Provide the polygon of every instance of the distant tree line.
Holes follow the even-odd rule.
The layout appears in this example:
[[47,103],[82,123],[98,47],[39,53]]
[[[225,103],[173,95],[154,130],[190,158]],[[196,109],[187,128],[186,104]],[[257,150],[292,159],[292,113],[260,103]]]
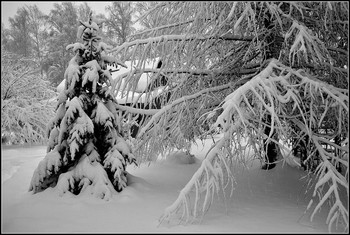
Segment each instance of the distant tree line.
[[[40,72],[46,80],[50,81],[51,85],[56,86],[63,80],[64,72],[73,53],[66,50],[66,46],[76,41],[77,27],[80,21],[86,21],[90,11],[95,12],[87,3],[79,5],[73,2],[63,2],[61,3],[54,3],[53,9],[46,15],[39,9],[37,5],[26,6],[18,8],[16,15],[9,18],[9,28],[5,28],[4,24],[1,25],[1,41],[2,49],[8,52],[13,53],[21,57],[30,58],[40,65]],[[135,11],[134,3],[129,2],[113,2],[112,5],[106,7],[106,14],[100,14],[96,16],[105,20],[102,35],[103,39],[112,46],[116,46],[125,42],[128,36],[136,30],[133,27],[132,15]]]

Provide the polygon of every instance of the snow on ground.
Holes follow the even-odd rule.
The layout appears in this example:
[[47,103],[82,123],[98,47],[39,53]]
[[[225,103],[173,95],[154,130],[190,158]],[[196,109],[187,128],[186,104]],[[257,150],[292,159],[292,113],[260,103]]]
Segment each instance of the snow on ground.
[[327,226],[325,222],[327,210],[321,210],[311,223],[309,219],[310,212],[303,213],[310,199],[304,194],[305,186],[305,181],[300,180],[306,173],[296,167],[280,163],[273,169],[269,171],[260,170],[260,162],[251,161],[247,168],[237,167],[234,170],[237,182],[232,199],[228,199],[226,204],[219,198],[213,203],[208,212],[199,223],[174,226],[165,225],[158,226],[158,220],[165,208],[173,203],[180,191],[198,168],[206,152],[210,146],[211,140],[207,139],[204,145],[200,142],[192,147],[191,152],[195,157],[195,161],[187,159],[178,152],[150,165],[142,164],[139,168],[130,165],[127,169],[130,174],[127,188],[107,202],[89,195],[78,195],[66,194],[62,197],[58,196],[53,187],[34,195],[28,192],[29,184],[33,173],[39,162],[45,155],[46,146],[40,146],[17,148],[1,148],[2,165],[1,203],[2,233],[47,233],[58,232],[81,233],[181,233],[186,232],[215,233],[328,233]]

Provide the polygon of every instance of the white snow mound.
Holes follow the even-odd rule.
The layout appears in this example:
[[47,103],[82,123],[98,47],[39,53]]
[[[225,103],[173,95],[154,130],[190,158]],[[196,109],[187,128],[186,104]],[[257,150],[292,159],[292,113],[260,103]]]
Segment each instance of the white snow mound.
[[185,151],[179,150],[180,151],[175,151],[171,153],[166,157],[166,161],[170,163],[181,164],[191,164],[195,163],[195,157],[194,155],[189,153]]

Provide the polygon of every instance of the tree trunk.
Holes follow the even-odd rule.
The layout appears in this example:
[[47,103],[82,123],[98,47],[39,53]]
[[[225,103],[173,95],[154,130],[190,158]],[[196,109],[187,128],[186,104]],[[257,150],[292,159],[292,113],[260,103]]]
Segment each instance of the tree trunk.
[[[282,47],[283,39],[278,33],[279,31],[275,28],[279,26],[274,24],[271,20],[271,16],[268,11],[264,21],[264,26],[267,30],[266,43],[267,45],[265,49],[265,60],[271,59],[273,58],[278,59],[280,51]],[[277,159],[277,153],[279,152],[278,145],[273,142],[269,142],[265,141],[264,143],[265,159],[265,165],[263,165],[262,169],[269,170],[275,167],[275,163],[274,163]],[[271,128],[271,115],[266,115],[268,116],[263,118],[266,125],[264,132],[267,135],[269,135]],[[272,135],[273,139],[277,137],[275,130]]]
[[[264,143],[263,148],[264,148],[265,156],[264,157],[265,163],[262,167],[262,169],[267,170],[269,170],[275,167],[277,165],[274,163],[277,159],[277,154],[279,149],[278,148],[277,144],[271,141],[266,140]],[[264,129],[264,134],[268,136],[269,136],[271,129],[271,115],[268,115],[263,119],[266,125]],[[272,138],[276,138],[276,132],[274,131],[272,135]]]

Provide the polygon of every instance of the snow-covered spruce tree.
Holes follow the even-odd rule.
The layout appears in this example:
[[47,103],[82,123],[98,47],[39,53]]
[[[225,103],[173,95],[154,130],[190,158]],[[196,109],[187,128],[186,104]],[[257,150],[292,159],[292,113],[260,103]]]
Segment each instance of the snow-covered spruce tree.
[[[273,151],[281,147],[281,142],[292,142],[297,148],[303,141],[307,147],[302,162],[310,173],[310,185],[314,193],[307,208],[312,212],[311,220],[327,201],[330,207],[327,222],[330,230],[334,224],[341,224],[348,230],[349,212],[346,200],[349,196],[349,171],[348,156],[349,152],[348,91],[348,27],[349,4],[344,2],[204,2],[143,2],[137,4],[140,14],[138,22],[145,27],[133,35],[124,43],[110,51],[136,62],[136,68],[114,83],[116,92],[133,93],[141,72],[153,72],[167,77],[170,84],[164,91],[164,97],[170,97],[160,110],[141,110],[119,107],[127,112],[135,114],[149,114],[149,119],[141,126],[135,150],[146,161],[175,147],[184,147],[204,134],[201,124],[214,121],[213,129],[222,128],[223,137],[212,146],[199,168],[171,206],[166,209],[160,221],[164,223],[180,217],[180,222],[195,221],[207,211],[215,195],[233,188],[234,179],[233,162],[240,162],[243,168],[245,150],[252,148],[256,157],[264,162],[270,146]],[[144,63],[146,58],[162,58],[163,66],[159,69],[146,69]],[[122,80],[127,82],[130,86],[121,86]]]
[[56,116],[48,123],[47,134],[49,141],[45,158],[40,162],[33,175],[29,190],[35,193],[42,191],[49,187],[56,187],[59,195],[69,192],[76,194],[87,192],[104,199],[109,200],[115,191],[119,192],[126,187],[127,181],[125,168],[128,163],[136,162],[127,143],[120,134],[120,123],[115,106],[116,102],[109,92],[109,88],[111,76],[110,71],[106,69],[108,64],[112,64],[125,66],[115,58],[105,55],[104,51],[109,47],[97,36],[102,22],[90,16],[89,22],[82,22],[78,29],[78,38],[82,38],[82,43],[78,42],[67,46],[67,50],[72,49],[76,54],[71,60],[65,72],[66,83],[65,88],[59,95],[56,110]]

